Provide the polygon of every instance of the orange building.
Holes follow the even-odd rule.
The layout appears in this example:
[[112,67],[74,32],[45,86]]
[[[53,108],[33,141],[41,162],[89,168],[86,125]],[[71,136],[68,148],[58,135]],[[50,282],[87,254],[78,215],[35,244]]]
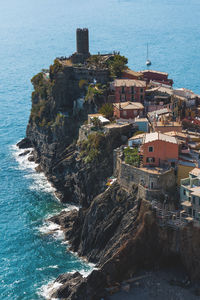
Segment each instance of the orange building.
[[178,142],[176,138],[159,132],[153,132],[155,133],[150,133],[145,135],[143,141],[143,143],[141,147],[141,153],[143,156],[143,165],[146,166],[156,166],[154,167],[169,165],[173,167],[174,167],[178,159],[179,150],[179,146]]

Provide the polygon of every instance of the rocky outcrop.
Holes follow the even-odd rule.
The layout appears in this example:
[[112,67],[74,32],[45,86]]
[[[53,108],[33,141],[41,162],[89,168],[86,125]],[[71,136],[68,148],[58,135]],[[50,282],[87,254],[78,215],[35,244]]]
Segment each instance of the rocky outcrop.
[[[74,103],[84,93],[79,84],[80,80],[90,79],[96,74],[94,69],[91,76],[89,69],[80,70],[74,67],[65,67],[56,60],[50,68],[49,78],[46,73],[39,73],[32,80],[35,89],[32,95],[32,107],[27,132],[27,137],[17,145],[21,148],[34,148],[30,158],[39,164],[37,171],[44,171],[47,177],[56,188],[59,198],[64,202],[73,202],[81,205],[80,211],[63,212],[58,216],[52,217],[51,221],[60,224],[65,233],[65,238],[69,241],[71,250],[97,264],[98,269],[93,271],[87,278],[83,278],[79,273],[61,275],[57,280],[62,286],[51,296],[56,298],[85,300],[100,299],[106,296],[107,291],[114,286],[119,286],[120,282],[132,276],[141,268],[152,267],[164,261],[170,261],[172,257],[179,257],[190,274],[191,278],[199,279],[199,230],[189,226],[178,231],[172,229],[159,227],[156,221],[155,215],[149,202],[139,197],[136,185],[129,184],[125,189],[116,182],[108,189],[105,180],[113,174],[113,150],[123,144],[129,135],[130,128],[124,131],[118,130],[97,131],[88,135],[88,139],[82,139],[77,143],[79,128],[87,117],[87,112],[93,112],[95,107],[91,104],[85,104],[84,109],[78,112],[74,110]],[[97,72],[100,77],[105,74]]]
[[[76,251],[80,255],[95,263],[98,269],[93,271],[87,278],[82,278],[79,274],[63,283],[62,289],[57,291],[54,296],[61,296],[60,292],[64,290],[70,291],[67,299],[82,299],[86,300],[99,299],[106,296],[113,287],[118,290],[121,282],[132,277],[142,268],[151,268],[166,265],[175,265],[180,262],[185,268],[190,278],[194,280],[199,280],[199,229],[190,226],[183,228],[179,231],[172,228],[159,226],[153,210],[150,203],[144,199],[138,199],[137,186],[133,186],[129,192],[121,188],[118,183],[114,183],[109,189],[95,198],[88,209],[82,208],[78,211],[68,212],[62,212],[60,216],[53,217],[51,220],[60,224],[65,232],[65,237],[69,241],[71,250]],[[73,289],[69,286],[74,281]]]
[[18,141],[17,145],[19,148],[20,149],[24,149],[33,147],[32,146],[32,144],[30,140],[31,139],[26,138],[22,139],[19,143]]
[[[97,263],[98,270],[94,270],[87,278],[80,279],[78,274],[75,280],[73,291],[68,295],[67,299],[75,299],[74,295],[80,299],[100,299],[106,295],[106,289],[118,285],[123,279],[131,277],[140,267],[149,267],[154,265],[157,257],[161,255],[161,247],[157,240],[158,230],[153,213],[148,202],[137,197],[137,187],[133,187],[132,191],[129,194],[116,183],[112,187],[100,195],[96,197],[88,209],[80,209],[77,215],[68,212],[52,219],[51,220],[59,223],[65,231],[66,239],[70,240],[71,249],[78,252],[79,255],[86,257],[91,261]],[[58,290],[54,296],[60,297],[63,290],[69,291],[71,279],[65,282],[62,287]],[[66,229],[65,224],[70,224],[70,230]],[[79,284],[75,283],[79,277]]]

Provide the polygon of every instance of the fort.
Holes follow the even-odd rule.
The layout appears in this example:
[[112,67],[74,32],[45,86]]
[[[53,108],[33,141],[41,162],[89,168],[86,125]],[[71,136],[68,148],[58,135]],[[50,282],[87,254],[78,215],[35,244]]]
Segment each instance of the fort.
[[78,28],[77,27],[76,34],[76,51],[70,58],[71,62],[75,64],[80,63],[84,63],[86,59],[87,59],[90,57],[89,48],[89,32],[87,28],[82,28],[84,29]]

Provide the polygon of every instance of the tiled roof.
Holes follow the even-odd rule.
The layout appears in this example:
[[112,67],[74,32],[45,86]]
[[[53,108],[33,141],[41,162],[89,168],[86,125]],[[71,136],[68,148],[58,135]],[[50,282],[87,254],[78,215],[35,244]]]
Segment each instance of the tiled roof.
[[156,87],[146,90],[146,92],[155,92],[157,91],[171,95],[175,94],[174,93],[172,88],[168,87],[159,86],[157,87]]
[[199,176],[200,174],[200,168],[194,168],[193,170],[188,173],[195,176]]
[[148,115],[151,119],[152,118],[157,115],[158,115],[158,116],[163,114],[172,113],[172,111],[171,110],[167,108],[163,108],[163,109],[156,110],[152,112],[149,112]]
[[122,109],[144,109],[144,107],[141,103],[137,102],[133,102],[127,101],[129,102],[114,103],[112,104],[119,109],[121,108]]
[[164,75],[168,76],[168,73],[164,72],[162,72],[154,70],[144,70],[139,72],[144,73],[152,73]]
[[132,87],[139,87],[143,88],[146,87],[146,81],[139,80],[129,79],[116,79],[114,82],[114,87],[121,87],[123,86],[130,87],[134,86]]
[[143,73],[141,72],[137,72],[130,69],[128,69],[123,72],[126,73],[127,73],[134,76],[139,76],[137,77],[142,76],[143,76]]
[[187,207],[191,207],[192,206],[191,202],[187,201],[183,202],[182,201],[181,205]]
[[176,138],[159,132],[155,132],[153,133],[149,133],[144,136],[144,140],[143,142],[144,144],[147,143],[159,140],[175,144],[178,144],[178,142]]
[[195,187],[190,189],[191,191],[191,195],[198,196],[200,197],[200,187]]
[[181,132],[173,131],[169,131],[171,132],[166,132],[165,134],[176,137],[183,138],[187,138],[187,135]]
[[145,134],[146,133],[141,133],[143,134],[140,134],[133,136],[130,138],[129,139],[129,140],[142,139],[144,138]]

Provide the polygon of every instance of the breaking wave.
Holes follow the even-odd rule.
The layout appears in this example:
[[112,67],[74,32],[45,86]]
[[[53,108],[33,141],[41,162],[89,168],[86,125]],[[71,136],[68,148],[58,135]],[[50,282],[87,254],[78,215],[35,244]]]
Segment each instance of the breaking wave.
[[[48,193],[52,193],[58,199],[55,194],[56,190],[48,181],[43,172],[38,173],[35,169],[35,168],[39,165],[34,162],[29,161],[28,159],[29,155],[33,150],[33,148],[19,149],[17,145],[14,145],[11,147],[13,155],[15,159],[18,163],[18,169],[27,171],[29,173],[24,175],[24,177],[28,179],[32,179],[32,182],[29,187],[30,190],[40,191]],[[31,151],[26,155],[19,155],[24,153],[26,151]]]

